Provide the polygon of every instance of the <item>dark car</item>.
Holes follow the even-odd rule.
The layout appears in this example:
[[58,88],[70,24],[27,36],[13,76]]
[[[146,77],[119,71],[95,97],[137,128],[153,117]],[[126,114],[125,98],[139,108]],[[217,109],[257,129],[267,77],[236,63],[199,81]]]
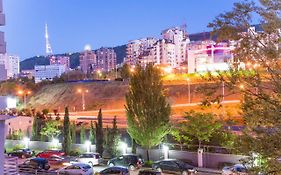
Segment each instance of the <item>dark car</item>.
[[103,170],[98,174],[103,175],[107,175],[111,174],[111,175],[115,174],[120,175],[129,175],[129,171],[127,167],[117,166],[112,166],[114,167],[110,167]]
[[50,166],[47,159],[43,158],[34,158],[26,161],[22,164],[18,165],[18,168],[21,173],[21,170],[30,169],[42,169],[47,170],[51,167]]
[[182,161],[174,159],[167,159],[165,160],[161,160],[154,163],[153,162],[152,168],[158,170],[160,172],[172,174],[178,174],[185,175],[197,173],[196,169],[193,166],[186,163]]
[[161,172],[157,170],[153,169],[142,169],[144,170],[140,170],[138,174],[139,175],[161,175]]
[[19,149],[12,152],[8,153],[8,156],[22,158],[28,158],[32,157],[33,153],[33,151],[30,151],[32,150],[25,148],[27,149]]
[[140,168],[142,166],[143,162],[143,161],[138,155],[130,154],[125,154],[127,155],[123,155],[109,160],[108,162],[108,166],[112,167],[113,166],[122,166],[127,167],[131,170],[135,170],[136,168]]

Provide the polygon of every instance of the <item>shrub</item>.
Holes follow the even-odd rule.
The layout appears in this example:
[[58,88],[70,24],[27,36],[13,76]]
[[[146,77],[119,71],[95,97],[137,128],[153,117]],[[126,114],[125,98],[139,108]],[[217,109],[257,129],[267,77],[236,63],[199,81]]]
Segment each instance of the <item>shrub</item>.
[[145,167],[152,167],[152,164],[155,163],[151,160],[147,160],[149,161],[145,161],[144,166]]

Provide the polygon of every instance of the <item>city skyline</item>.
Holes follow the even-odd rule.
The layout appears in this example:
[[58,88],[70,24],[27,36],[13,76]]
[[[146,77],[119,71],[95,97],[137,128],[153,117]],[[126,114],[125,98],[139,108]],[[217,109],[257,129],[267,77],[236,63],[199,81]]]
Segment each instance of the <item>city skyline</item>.
[[[222,12],[230,10],[235,2],[239,0],[231,0],[226,2],[222,0],[213,1],[209,0],[205,0],[205,3],[193,1],[188,2],[181,0],[171,3],[162,3],[158,0],[152,2],[148,1],[136,2],[127,2],[129,1],[116,2],[109,0],[106,3],[85,1],[78,3],[73,1],[63,2],[58,2],[53,0],[40,2],[40,4],[36,4],[34,0],[19,1],[11,0],[9,1],[4,1],[4,11],[8,23],[4,28],[7,45],[7,52],[19,55],[21,60],[38,55],[44,55],[45,51],[45,42],[44,37],[45,23],[48,23],[49,29],[50,40],[54,54],[58,53],[75,52],[82,51],[85,44],[89,44],[95,49],[103,46],[110,47],[126,44],[129,40],[138,39],[144,37],[158,37],[161,31],[167,28],[187,23],[187,33],[194,33],[208,31],[207,24]],[[145,11],[147,13],[137,13]],[[25,19],[33,19],[31,20],[23,20]]]

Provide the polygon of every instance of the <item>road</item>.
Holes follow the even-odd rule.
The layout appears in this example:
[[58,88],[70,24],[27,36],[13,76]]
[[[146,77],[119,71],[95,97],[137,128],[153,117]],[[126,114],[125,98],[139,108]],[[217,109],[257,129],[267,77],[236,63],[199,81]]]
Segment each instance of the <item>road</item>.
[[[119,129],[120,128],[126,128],[127,123],[126,112],[124,108],[123,109],[119,108],[120,109],[110,109],[102,110],[104,127],[105,126],[111,126],[112,122],[114,116],[117,116],[117,121]],[[172,108],[172,113],[171,120],[173,121],[177,121],[183,119],[184,110],[185,111],[187,111],[191,109],[199,108],[200,102],[194,102],[196,103],[191,103],[175,104],[171,106]],[[70,112],[70,119],[71,121],[75,121],[76,123],[81,122],[83,122],[96,121],[97,119],[98,110],[95,110],[91,111],[86,111]],[[227,100],[221,103],[227,106],[228,105],[236,105],[240,103],[242,101],[238,100],[237,100],[233,99],[235,100]],[[222,110],[222,108],[220,109],[215,109],[218,110]],[[64,115],[63,113],[60,115]]]

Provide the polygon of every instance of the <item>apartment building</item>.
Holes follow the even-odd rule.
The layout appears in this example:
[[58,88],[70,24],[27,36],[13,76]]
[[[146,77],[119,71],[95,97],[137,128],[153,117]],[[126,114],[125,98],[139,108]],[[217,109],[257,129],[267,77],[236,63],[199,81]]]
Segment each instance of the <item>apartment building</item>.
[[96,51],[96,67],[93,69],[98,70],[99,70],[103,71],[108,72],[116,68],[117,60],[117,56],[113,48],[105,48],[103,47],[97,50]]
[[70,57],[68,56],[61,55],[63,56],[50,56],[50,65],[63,65],[65,66],[65,70],[68,71],[70,68]]
[[64,65],[60,65],[56,64],[57,65],[39,65],[35,66],[34,75],[35,83],[38,83],[42,81],[47,80],[51,81],[56,77],[60,77],[66,70]]
[[87,45],[86,47],[85,45],[84,51],[81,53],[80,58],[80,67],[81,71],[85,74],[91,73],[97,65],[96,64],[97,60],[95,52],[91,50],[91,47]]

